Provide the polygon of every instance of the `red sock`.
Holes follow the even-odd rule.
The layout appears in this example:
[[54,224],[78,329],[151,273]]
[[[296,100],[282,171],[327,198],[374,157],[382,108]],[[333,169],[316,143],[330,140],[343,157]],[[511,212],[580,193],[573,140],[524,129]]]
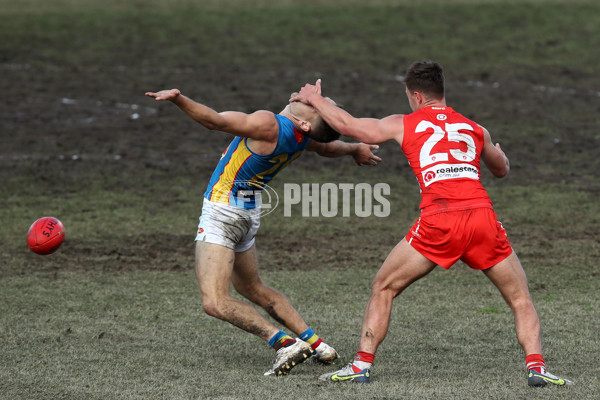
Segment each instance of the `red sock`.
[[[362,362],[372,364],[374,361],[375,355],[371,353],[366,352],[358,351],[354,361]],[[352,367],[354,371],[355,372],[359,372],[363,369],[357,367],[353,362]]]
[[274,346],[274,348],[277,352],[280,348],[285,347],[286,347],[295,343],[297,341],[296,340],[287,335],[286,335],[280,339]]
[[323,343],[323,341],[320,337],[316,342],[311,345],[311,347],[313,350],[317,350],[316,349],[321,343]]
[[542,355],[540,354],[530,354],[526,356],[526,366],[527,370],[534,370],[539,373],[545,373],[545,363]]

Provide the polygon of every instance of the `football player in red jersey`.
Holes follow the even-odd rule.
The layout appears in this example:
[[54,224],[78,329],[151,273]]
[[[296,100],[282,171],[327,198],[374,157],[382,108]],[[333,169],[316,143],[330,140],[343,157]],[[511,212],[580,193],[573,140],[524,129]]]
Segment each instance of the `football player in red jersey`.
[[423,61],[412,64],[405,77],[406,94],[413,113],[405,115],[397,114],[380,119],[368,118],[356,118],[321,96],[321,81],[306,85],[290,101],[298,101],[312,106],[334,130],[365,143],[376,144],[394,140],[401,146],[418,181],[421,191],[420,216],[408,233],[389,254],[375,277],[363,319],[359,350],[353,362],[341,370],[320,376],[320,380],[370,383],[371,369],[377,349],[387,335],[393,299],[412,283],[431,272],[438,265],[447,269],[460,259],[474,269],[482,270],[499,290],[514,314],[518,341],[525,351],[529,386],[536,386],[573,384],[568,380],[547,373],[542,355],[540,323],[529,292],[526,276],[502,226],[492,208],[492,203],[480,180],[480,160],[497,177],[504,177],[510,170],[509,160],[498,143],[494,145],[487,130],[446,105],[443,70],[439,64],[431,61]]

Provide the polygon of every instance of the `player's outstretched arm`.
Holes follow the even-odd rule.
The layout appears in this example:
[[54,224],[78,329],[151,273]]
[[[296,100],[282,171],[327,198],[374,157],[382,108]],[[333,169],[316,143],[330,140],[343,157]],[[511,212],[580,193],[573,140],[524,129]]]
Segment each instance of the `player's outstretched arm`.
[[363,143],[349,143],[337,140],[327,143],[323,143],[314,141],[310,141],[306,149],[317,153],[322,156],[332,158],[344,156],[351,156],[358,166],[367,165],[376,165],[383,160],[372,152],[375,151],[380,147],[377,145],[370,145]]
[[156,92],[147,92],[146,95],[153,98],[158,101],[170,101],[176,105],[190,117],[204,126],[208,129],[222,131],[238,136],[246,137],[258,140],[272,141],[277,139],[277,131],[278,127],[276,119],[272,112],[261,110],[250,114],[234,111],[217,112],[211,108],[195,101],[181,94],[180,89],[172,89]]
[[295,95],[289,101],[297,101],[311,105],[332,128],[341,134],[345,136],[351,137],[363,143],[378,144],[394,139],[401,144],[403,131],[402,115],[396,115],[390,116],[383,119],[365,118],[356,118],[344,110],[336,106],[334,102],[330,99],[326,98],[321,95],[321,79],[318,79],[315,85],[307,84]]
[[481,157],[487,168],[491,171],[493,175],[500,178],[506,176],[510,169],[510,165],[509,160],[501,148],[499,143],[493,144],[489,133],[484,127],[484,145]]

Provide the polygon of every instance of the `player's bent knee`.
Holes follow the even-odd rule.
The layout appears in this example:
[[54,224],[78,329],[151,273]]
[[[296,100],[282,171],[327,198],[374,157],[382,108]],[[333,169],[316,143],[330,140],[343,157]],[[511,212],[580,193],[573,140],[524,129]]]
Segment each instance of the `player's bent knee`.
[[206,314],[213,317],[219,318],[220,314],[218,308],[212,303],[203,302],[203,309]]
[[216,318],[223,319],[225,310],[223,305],[224,303],[223,301],[219,301],[215,299],[203,298],[202,300],[202,304],[204,312],[208,315]]

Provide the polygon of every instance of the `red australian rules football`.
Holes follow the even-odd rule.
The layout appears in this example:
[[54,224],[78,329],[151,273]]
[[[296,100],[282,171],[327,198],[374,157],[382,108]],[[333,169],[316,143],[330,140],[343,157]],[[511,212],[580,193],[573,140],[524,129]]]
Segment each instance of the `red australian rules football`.
[[37,254],[46,255],[54,253],[61,245],[65,237],[65,228],[61,221],[54,217],[42,217],[34,222],[29,229],[27,236],[27,243],[30,249]]

